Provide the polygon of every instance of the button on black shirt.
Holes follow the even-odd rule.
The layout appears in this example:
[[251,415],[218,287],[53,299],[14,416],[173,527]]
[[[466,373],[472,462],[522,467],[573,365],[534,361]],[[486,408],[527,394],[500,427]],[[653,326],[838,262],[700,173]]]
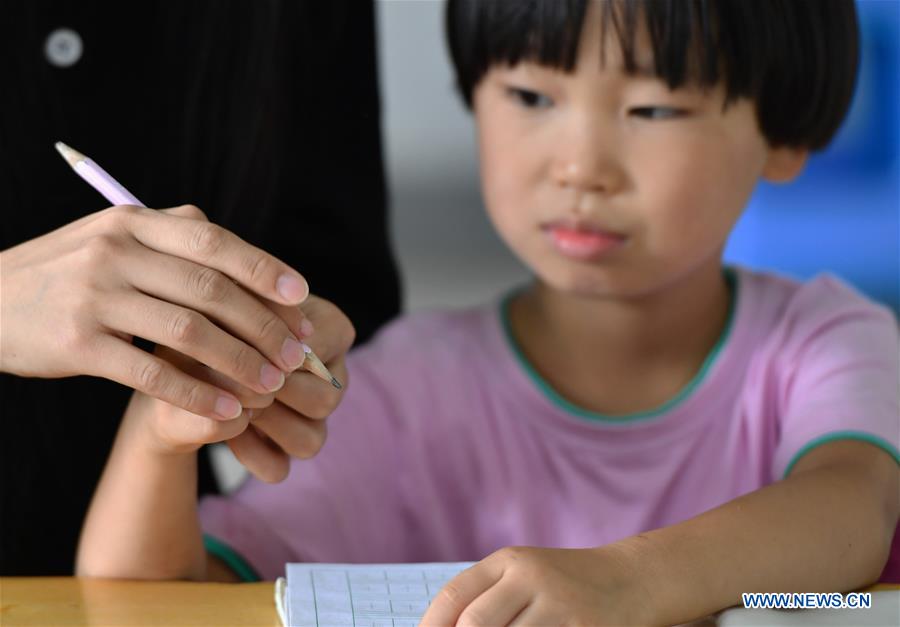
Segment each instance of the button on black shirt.
[[[186,203],[197,204],[213,220],[300,270],[314,292],[335,302],[351,317],[361,342],[399,309],[398,277],[388,246],[376,76],[373,6],[366,3],[309,0],[100,2],[94,1],[11,0],[0,4],[0,200],[3,250],[108,206],[108,202],[77,176],[52,148],[58,139],[92,157],[148,206],[161,208]],[[85,377],[56,380],[27,379],[1,374],[0,459],[2,493],[0,575],[70,575],[80,526],[131,390],[112,382]],[[67,66],[55,65],[45,49],[49,36],[62,27],[76,33],[82,46],[78,60]],[[205,454],[201,456],[201,490],[215,489]]]

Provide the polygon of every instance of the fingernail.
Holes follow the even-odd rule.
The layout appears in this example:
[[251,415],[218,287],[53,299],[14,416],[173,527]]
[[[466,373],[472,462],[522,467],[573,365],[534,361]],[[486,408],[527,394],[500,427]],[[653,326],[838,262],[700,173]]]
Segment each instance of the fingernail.
[[300,328],[301,332],[304,337],[308,337],[314,333],[314,326],[307,318],[303,318],[300,323]]
[[219,396],[216,401],[215,406],[215,413],[224,419],[233,419],[237,417],[241,414],[242,410],[241,404],[236,399],[225,396]]
[[284,340],[281,351],[282,358],[287,366],[292,370],[296,369],[303,363],[305,356],[301,343],[290,336]]
[[308,295],[308,285],[301,278],[288,274],[282,274],[277,280],[276,287],[279,294],[286,300],[292,303],[298,303],[303,301]]
[[280,369],[276,368],[270,364],[264,363],[260,370],[260,381],[265,389],[271,392],[277,391],[283,386],[285,379],[284,374]]

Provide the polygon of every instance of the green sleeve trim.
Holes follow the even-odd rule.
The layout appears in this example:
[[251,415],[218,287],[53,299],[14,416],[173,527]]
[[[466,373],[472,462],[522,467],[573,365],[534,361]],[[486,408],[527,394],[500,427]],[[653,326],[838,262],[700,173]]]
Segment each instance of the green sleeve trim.
[[205,533],[203,536],[204,547],[207,552],[217,557],[227,564],[236,575],[240,578],[242,582],[260,582],[262,579],[252,566],[240,555],[229,546],[221,541]]
[[793,457],[787,466],[782,478],[787,478],[795,465],[799,460],[803,456],[811,450],[821,445],[831,442],[841,440],[855,440],[867,442],[876,446],[888,452],[900,466],[900,451],[897,446],[878,436],[866,432],[852,431],[847,430],[829,433],[814,439],[801,448]]

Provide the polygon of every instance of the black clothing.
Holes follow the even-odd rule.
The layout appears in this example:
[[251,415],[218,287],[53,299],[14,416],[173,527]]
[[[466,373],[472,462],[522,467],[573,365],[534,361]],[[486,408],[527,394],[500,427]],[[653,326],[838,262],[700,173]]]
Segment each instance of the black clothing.
[[[306,276],[313,292],[335,302],[352,319],[361,342],[399,310],[398,275],[388,244],[376,74],[373,4],[290,0],[104,2],[97,0],[1,0],[0,9],[0,203],[3,250],[106,207],[109,203],[74,173],[52,148],[58,139],[93,158],[149,207],[196,203],[214,221],[290,264]],[[70,575],[81,523],[131,390],[110,381],[82,377],[58,380],[27,379],[0,374],[0,462],[2,493],[0,520],[0,575]],[[62,26],[77,32],[84,44],[80,59],[69,67],[54,66],[44,48],[49,34]],[[216,489],[205,454],[201,459],[201,491]]]

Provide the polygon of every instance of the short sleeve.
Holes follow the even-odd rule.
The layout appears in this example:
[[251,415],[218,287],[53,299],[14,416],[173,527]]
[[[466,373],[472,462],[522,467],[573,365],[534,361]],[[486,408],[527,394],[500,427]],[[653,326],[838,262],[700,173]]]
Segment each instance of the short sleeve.
[[367,346],[349,357],[350,384],[340,406],[328,419],[328,437],[321,451],[311,460],[293,460],[288,478],[284,482],[272,485],[250,478],[231,496],[206,497],[200,502],[199,513],[204,534],[226,545],[265,579],[272,579],[283,574],[285,562],[368,562],[403,561],[403,512],[406,505],[398,477],[402,464],[399,458],[404,447],[404,429],[388,395],[382,391],[376,371],[366,361]]
[[785,477],[803,455],[817,446],[834,440],[851,439],[866,441],[888,452],[900,463],[900,400],[897,393],[900,380],[900,342],[896,320],[889,310],[865,299],[837,280],[826,276],[803,288],[791,308],[786,326],[790,331],[785,340],[781,370],[783,374],[782,390],[783,408],[779,438],[773,461],[773,477]]

